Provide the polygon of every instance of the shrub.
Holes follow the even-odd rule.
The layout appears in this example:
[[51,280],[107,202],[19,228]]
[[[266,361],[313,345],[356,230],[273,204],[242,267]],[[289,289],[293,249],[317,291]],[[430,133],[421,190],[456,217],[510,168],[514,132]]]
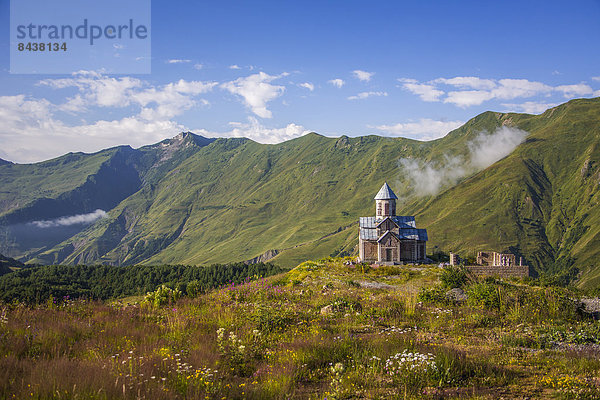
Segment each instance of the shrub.
[[590,324],[584,324],[576,327],[570,326],[568,329],[564,327],[556,327],[543,329],[541,333],[542,338],[549,342],[579,344],[600,344],[600,324],[596,323],[592,323]]
[[331,389],[332,392],[327,396],[333,400],[336,400],[342,398],[343,387],[343,383],[344,365],[339,362],[330,368],[332,376]]
[[422,287],[419,293],[417,296],[417,301],[425,303],[446,303],[445,291],[443,287],[438,286],[430,288]]
[[194,280],[190,282],[189,282],[186,287],[186,292],[189,297],[196,297],[202,293],[202,285],[198,280]]
[[172,289],[164,285],[162,285],[153,292],[149,292],[145,297],[142,304],[146,304],[155,307],[159,307],[166,304],[172,304],[176,302],[181,296],[181,292],[177,289]]
[[247,375],[250,369],[247,358],[248,352],[246,347],[234,332],[230,331],[227,339],[225,339],[225,328],[220,328],[216,331],[217,335],[217,345],[221,356],[227,368],[225,369],[236,375],[242,376]]
[[468,304],[473,306],[499,310],[501,305],[499,287],[489,283],[478,283],[469,287],[468,292]]
[[469,279],[468,271],[462,266],[454,267],[456,266],[446,266],[443,270],[440,276],[440,280],[443,287],[450,289],[463,287],[467,283]]
[[278,308],[264,307],[266,306],[259,305],[253,313],[249,315],[249,318],[260,332],[267,333],[282,331],[286,329],[294,322],[296,318],[293,312],[284,307]]

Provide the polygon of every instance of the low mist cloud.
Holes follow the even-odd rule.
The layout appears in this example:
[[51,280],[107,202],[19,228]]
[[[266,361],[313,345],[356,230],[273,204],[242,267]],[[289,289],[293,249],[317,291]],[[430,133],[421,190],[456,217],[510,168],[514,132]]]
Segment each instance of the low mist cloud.
[[468,157],[446,155],[443,160],[429,162],[417,159],[401,158],[398,163],[403,175],[409,180],[413,193],[420,196],[437,194],[442,188],[456,184],[461,178],[484,169],[510,154],[519,144],[523,142],[528,134],[527,132],[516,128],[503,126],[493,133],[481,132],[468,145]]
[[503,158],[509,155],[517,146],[523,142],[528,134],[526,131],[511,127],[503,126],[491,134],[480,133],[473,141],[469,143],[470,157],[470,161],[472,166],[479,169],[484,169]]
[[35,221],[29,223],[39,228],[46,228],[64,226],[68,226],[78,224],[89,224],[94,222],[102,218],[107,217],[107,213],[104,210],[98,209],[93,212],[85,214],[81,214],[70,216],[66,216],[51,220],[47,220]]
[[398,161],[403,173],[409,180],[414,193],[421,196],[435,194],[443,187],[456,182],[462,177],[466,175],[464,161],[457,157],[449,158],[447,156],[443,163],[431,162],[425,162],[421,160],[403,158]]

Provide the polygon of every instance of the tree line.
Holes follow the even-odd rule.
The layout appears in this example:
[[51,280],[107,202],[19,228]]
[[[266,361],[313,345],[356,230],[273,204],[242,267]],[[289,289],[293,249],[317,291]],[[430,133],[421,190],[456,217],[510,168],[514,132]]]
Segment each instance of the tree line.
[[283,268],[271,263],[246,264],[241,263],[217,264],[206,266],[166,265],[154,266],[141,265],[121,266],[96,265],[92,266],[76,266],[56,265],[27,268],[0,276],[0,301],[7,302],[41,303],[51,298],[83,298],[104,300],[135,295],[142,295],[155,290],[158,286],[163,285],[180,290],[183,294],[195,295],[217,287],[232,283],[240,283],[248,278],[269,276],[284,272]]

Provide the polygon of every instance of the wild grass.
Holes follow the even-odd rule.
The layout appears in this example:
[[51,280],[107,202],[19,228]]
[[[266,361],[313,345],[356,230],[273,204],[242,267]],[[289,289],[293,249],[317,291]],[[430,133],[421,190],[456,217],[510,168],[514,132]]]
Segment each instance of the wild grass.
[[[432,266],[405,266],[378,270],[369,266],[345,265],[343,259],[326,259],[304,264],[286,274],[225,287],[193,298],[172,296],[158,303],[156,293],[141,302],[97,302],[80,300],[29,306],[14,304],[0,306],[0,398],[183,399],[290,399],[410,398],[419,399],[469,398],[473,399],[530,398],[598,399],[600,368],[600,324],[586,316],[575,304],[576,293],[556,288],[542,288],[491,280],[460,283],[470,298],[464,302],[447,301],[444,290],[434,289],[441,270]],[[423,286],[438,296],[424,295]]]

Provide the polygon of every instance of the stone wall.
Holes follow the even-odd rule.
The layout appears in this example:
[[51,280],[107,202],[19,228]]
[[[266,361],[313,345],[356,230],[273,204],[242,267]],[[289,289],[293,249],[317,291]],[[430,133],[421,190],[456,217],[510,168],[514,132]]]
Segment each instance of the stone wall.
[[485,266],[478,265],[474,266],[466,266],[465,268],[467,269],[475,275],[480,276],[498,276],[503,278],[514,277],[522,277],[529,276],[529,266],[512,266],[508,267],[500,266]]
[[370,262],[371,261],[377,261],[378,257],[378,249],[377,242],[369,241],[364,241],[364,261]]

